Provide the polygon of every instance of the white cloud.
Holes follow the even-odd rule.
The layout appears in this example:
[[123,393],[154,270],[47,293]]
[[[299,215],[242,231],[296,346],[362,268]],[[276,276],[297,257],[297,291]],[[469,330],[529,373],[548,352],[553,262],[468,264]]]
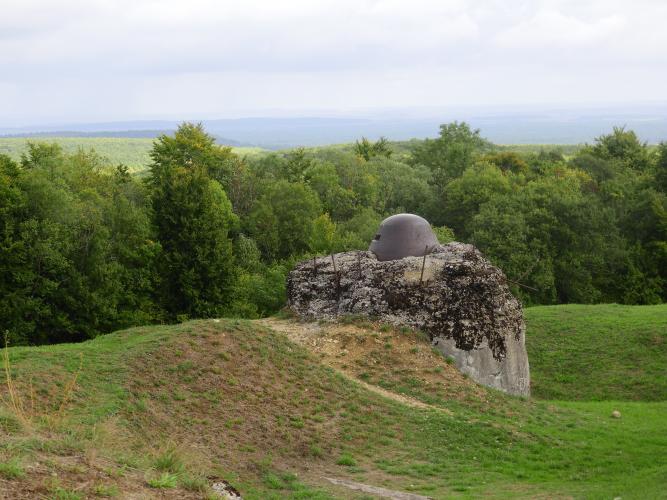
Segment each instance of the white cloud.
[[615,36],[619,35],[624,25],[623,19],[618,15],[612,15],[590,22],[552,10],[547,10],[539,12],[531,18],[509,28],[498,35],[497,40],[502,47],[517,48],[523,48],[529,46],[540,48],[552,47],[561,48],[568,48],[589,45],[595,43],[604,42]]

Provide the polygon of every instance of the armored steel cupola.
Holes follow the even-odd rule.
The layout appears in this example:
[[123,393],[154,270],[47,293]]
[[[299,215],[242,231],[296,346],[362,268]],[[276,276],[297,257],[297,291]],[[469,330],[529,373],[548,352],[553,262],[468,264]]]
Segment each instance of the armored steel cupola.
[[439,243],[428,222],[423,218],[417,215],[404,213],[391,216],[384,220],[381,224],[376,235],[370,245],[369,250],[374,253],[379,261],[395,260],[410,256],[422,256],[431,252]]

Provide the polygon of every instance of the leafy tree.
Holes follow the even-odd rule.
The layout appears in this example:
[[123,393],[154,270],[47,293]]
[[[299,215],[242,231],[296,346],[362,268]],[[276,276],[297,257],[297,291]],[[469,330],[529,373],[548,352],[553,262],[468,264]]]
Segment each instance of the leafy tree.
[[246,161],[234,161],[232,164],[232,169],[229,182],[226,191],[232,204],[234,212],[241,217],[246,217],[257,200],[261,192],[263,184],[263,180],[252,168]]
[[667,142],[662,142],[657,146],[655,172],[655,177],[656,189],[665,193],[667,193]]
[[474,130],[465,122],[455,122],[441,125],[439,137],[435,139],[427,139],[413,150],[413,163],[425,165],[432,171],[434,184],[440,193],[448,182],[462,175],[464,171],[472,165],[477,154],[490,147],[490,143],[481,137],[479,129]]
[[126,168],[120,167],[113,174],[110,196],[107,200],[108,206],[104,213],[105,223],[109,227],[110,251],[119,265],[119,274],[124,288],[118,297],[119,311],[118,323],[124,326],[149,323],[162,317],[162,310],[155,300],[155,292],[158,280],[157,276],[156,263],[161,251],[161,245],[155,241],[149,210],[150,200],[148,191],[142,183],[129,175]]
[[314,221],[321,214],[321,205],[317,196],[310,187],[302,183],[291,183],[285,180],[281,180],[270,186],[261,197],[250,214],[248,223],[251,234],[266,257],[273,259],[287,258],[291,255],[301,255],[309,250]]
[[307,156],[304,148],[298,148],[285,155],[285,161],[280,164],[281,170],[281,178],[289,181],[290,182],[303,182],[305,173],[313,163]]
[[376,206],[377,211],[386,215],[402,212],[418,213],[425,214],[433,202],[434,195],[430,182],[432,178],[431,174],[427,167],[420,165],[413,166],[390,159],[382,158],[376,158],[368,164],[373,167],[377,180],[379,197]]
[[340,225],[337,247],[341,250],[367,250],[383,218],[371,208],[363,208],[354,216]]
[[325,213],[316,218],[314,222],[310,240],[310,251],[317,254],[326,254],[331,253],[334,251],[336,240],[336,225],[331,220],[328,214]]
[[440,244],[446,244],[452,242],[456,240],[454,233],[452,229],[446,226],[442,226],[438,227],[433,227],[433,231],[436,236]]
[[281,264],[276,264],[262,268],[260,272],[241,271],[233,288],[233,300],[229,309],[230,315],[250,318],[257,318],[277,312],[285,303],[286,293],[285,287],[287,270],[286,266]]
[[631,271],[630,250],[615,224],[614,211],[604,207],[594,196],[583,189],[586,180],[573,171],[564,175],[546,177],[528,183],[510,196],[495,196],[482,205],[470,226],[471,239],[512,278],[517,279],[538,290],[516,290],[530,303],[624,301],[626,279]]
[[521,156],[514,152],[508,151],[485,155],[483,159],[489,163],[495,165],[503,172],[510,172],[516,174],[523,174],[527,173],[529,169],[528,165]]
[[224,188],[228,187],[238,157],[232,153],[231,148],[217,145],[214,137],[206,133],[201,123],[196,124],[185,122],[178,127],[173,136],[163,135],[156,140],[150,155],[152,160],[150,169],[152,183],[160,183],[163,175],[168,175],[169,170],[176,167],[189,168],[195,167],[203,168],[209,177],[218,181]]
[[7,156],[0,154],[0,294],[3,298],[0,302],[0,318],[3,318],[4,328],[9,329],[16,335],[24,336],[30,326],[25,324],[24,313],[27,308],[26,302],[28,298],[24,293],[23,278],[28,260],[23,243],[20,236],[21,212],[25,209],[26,197],[16,182],[20,174],[19,166]]
[[355,213],[357,196],[351,188],[346,188],[341,185],[340,177],[334,165],[328,162],[318,162],[313,163],[305,173],[306,182],[317,194],[322,203],[324,212],[328,213],[334,221],[340,221],[348,219]]
[[601,183],[614,178],[618,174],[617,169],[611,161],[601,158],[590,153],[583,152],[574,157],[570,162],[570,166],[581,170],[589,174],[596,182]]
[[237,260],[239,268],[248,271],[255,272],[261,269],[263,265],[261,258],[261,253],[255,241],[251,238],[241,233],[234,242],[233,247],[233,252]]
[[38,143],[28,142],[27,146],[28,150],[21,155],[21,164],[24,169],[39,169],[47,173],[49,180],[55,180],[56,171],[61,171],[65,160],[65,157],[61,147],[55,143],[50,144],[46,143]]
[[392,154],[392,151],[389,145],[389,141],[385,137],[381,137],[374,143],[370,141],[365,137],[362,137],[361,141],[355,141],[354,150],[355,154],[367,161],[374,157],[381,157],[390,158]]
[[377,176],[374,174],[373,167],[363,160],[361,160],[357,157],[347,154],[348,155],[341,155],[335,165],[341,187],[346,191],[353,193],[353,213],[357,213],[362,207],[372,207],[376,205],[378,197],[380,196]]
[[223,315],[231,300],[231,289],[234,282],[234,264],[230,232],[236,229],[238,221],[232,211],[231,204],[219,183],[211,179],[202,167],[172,167],[169,173],[162,176],[161,183],[155,186],[152,196],[154,219],[158,240],[163,249],[158,262],[161,295],[165,308],[172,316],[185,315],[189,317],[207,317]]
[[224,178],[228,152],[214,144],[213,138],[205,133],[200,125],[185,123],[179,127],[173,138],[163,135],[155,143],[152,155],[151,175],[153,222],[162,251],[158,263],[161,300],[170,316],[205,317],[222,315],[231,302],[232,287],[235,279],[235,270],[230,233],[237,229],[238,220],[221,184],[212,178]]
[[[11,176],[10,189],[12,209],[1,214],[5,248],[2,254],[0,291],[6,299],[2,315],[15,343],[43,343],[82,340],[127,325],[153,321],[158,314],[152,303],[151,263],[156,247],[150,241],[150,227],[145,216],[145,208],[129,190],[116,192],[117,178],[99,169],[101,160],[96,155],[80,151],[72,155],[65,155],[60,148],[49,145],[33,145],[23,157],[20,168],[3,159],[3,171]],[[123,184],[141,187],[133,179],[123,179]]]
[[483,203],[498,195],[509,194],[511,187],[509,180],[502,173],[499,168],[488,164],[481,163],[465,171],[462,176],[454,180],[447,185],[443,194],[442,209],[438,211],[441,216],[432,218],[438,223],[445,223],[453,229],[455,233],[465,237],[470,234],[466,227]]
[[595,156],[602,159],[619,161],[625,167],[640,171],[645,171],[649,169],[650,165],[650,158],[647,145],[646,143],[641,143],[634,131],[626,131],[624,127],[614,127],[613,132],[596,138],[594,145],[584,150],[584,152],[589,151]]

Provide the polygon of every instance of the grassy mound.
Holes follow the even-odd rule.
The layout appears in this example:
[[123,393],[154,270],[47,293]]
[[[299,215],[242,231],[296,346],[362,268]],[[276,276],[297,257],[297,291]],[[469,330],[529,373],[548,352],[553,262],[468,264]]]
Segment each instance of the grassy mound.
[[[77,498],[105,496],[152,498],[215,498],[210,485],[225,478],[249,498],[360,498],[323,478],[332,477],[436,497],[624,497],[659,497],[667,486],[667,465],[659,460],[667,448],[667,403],[548,402],[522,400],[482,389],[483,397],[453,397],[456,387],[449,382],[438,389],[437,373],[423,373],[423,384],[404,382],[405,367],[382,374],[374,362],[392,364],[429,347],[426,341],[398,339],[402,332],[378,331],[377,349],[360,352],[349,370],[371,384],[379,384],[425,402],[420,408],[381,395],[327,364],[325,359],[256,322],[226,320],[189,322],[181,325],[130,329],[80,344],[9,349],[12,400],[6,381],[0,423],[0,491],[12,498]],[[459,390],[470,391],[469,382],[462,380]],[[612,410],[620,410],[621,419],[609,418]]]
[[667,400],[667,304],[651,306],[625,306],[612,304],[608,305],[570,305],[534,307],[525,310],[527,329],[526,341],[531,367],[531,390],[534,397],[549,399],[600,401],[604,400],[649,401]]

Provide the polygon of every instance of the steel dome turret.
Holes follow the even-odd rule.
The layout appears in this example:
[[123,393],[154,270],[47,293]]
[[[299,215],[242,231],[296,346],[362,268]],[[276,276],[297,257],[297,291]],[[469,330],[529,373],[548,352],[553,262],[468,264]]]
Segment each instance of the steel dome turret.
[[377,233],[370,245],[369,250],[374,253],[379,261],[395,260],[410,256],[422,256],[431,252],[439,243],[428,222],[423,218],[417,215],[404,213],[391,216],[387,218],[381,223]]

